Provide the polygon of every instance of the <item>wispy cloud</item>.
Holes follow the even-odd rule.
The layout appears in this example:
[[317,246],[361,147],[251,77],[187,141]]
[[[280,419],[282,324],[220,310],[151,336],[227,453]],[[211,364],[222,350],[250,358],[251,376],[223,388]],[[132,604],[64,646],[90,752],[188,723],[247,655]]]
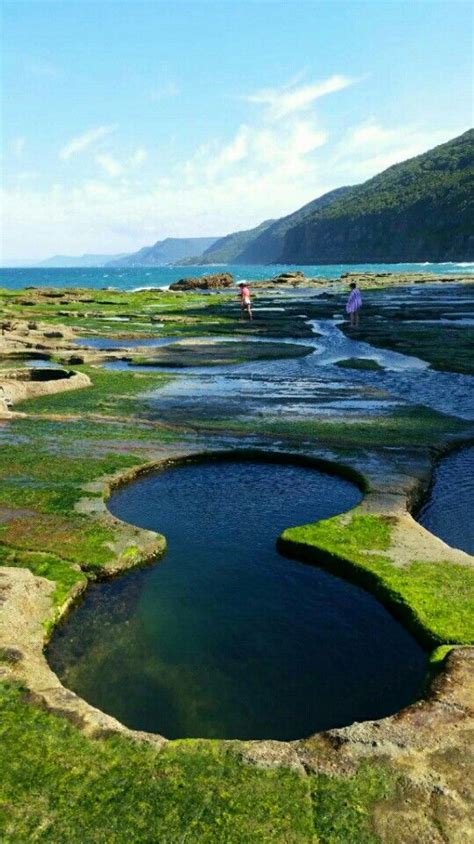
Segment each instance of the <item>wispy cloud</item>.
[[[421,152],[458,134],[463,127],[439,129],[419,126],[385,124],[371,116],[347,126],[333,127],[330,136],[314,114],[301,107],[289,112],[283,125],[268,120],[264,112],[234,128],[220,138],[211,138],[186,158],[176,157],[174,165],[163,166],[151,147],[135,146],[111,151],[109,137],[113,127],[98,127],[70,141],[63,150],[66,159],[90,147],[90,155],[85,156],[84,168],[62,168],[75,174],[72,184],[53,182],[46,187],[41,173],[36,181],[25,172],[12,179],[6,188],[4,206],[8,211],[4,236],[5,248],[10,256],[43,255],[55,252],[133,251],[154,238],[222,234],[256,225],[264,219],[283,216],[335,187],[364,181],[389,166]],[[296,90],[293,82],[287,93]]]
[[444,129],[428,129],[414,125],[384,126],[372,118],[347,130],[333,149],[330,164],[331,171],[340,182],[346,182],[349,173],[351,182],[360,182],[373,176],[394,164],[402,162],[438,145],[461,133],[462,128],[448,130]]
[[138,147],[132,155],[129,160],[130,165],[133,167],[139,167],[148,158],[148,154],[146,149],[142,147]]
[[278,172],[278,177],[284,174],[300,174],[308,169],[308,162],[313,152],[326,143],[327,135],[310,119],[292,118],[288,122],[284,133],[270,125],[242,125],[227,143],[221,144],[217,141],[201,146],[190,159],[181,166],[183,174],[189,185],[204,180],[214,181],[229,178],[240,178],[246,173],[251,172],[256,178],[265,173]]
[[328,95],[342,90],[354,84],[357,80],[341,75],[333,75],[327,79],[309,84],[297,86],[293,83],[278,89],[264,89],[249,95],[245,98],[248,102],[267,106],[269,110],[269,116],[274,119],[279,119],[293,113],[309,109],[316,100]]
[[79,153],[111,134],[114,130],[114,126],[99,126],[71,139],[66,145],[62,147],[59,154],[61,159],[66,160]]
[[124,170],[123,166],[117,159],[110,155],[105,153],[101,153],[96,155],[95,159],[98,164],[108,176],[113,177],[120,176]]

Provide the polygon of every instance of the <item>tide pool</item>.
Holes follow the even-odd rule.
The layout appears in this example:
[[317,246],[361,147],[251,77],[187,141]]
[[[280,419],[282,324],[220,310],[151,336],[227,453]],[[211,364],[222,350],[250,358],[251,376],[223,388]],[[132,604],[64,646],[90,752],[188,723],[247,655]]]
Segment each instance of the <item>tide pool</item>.
[[325,518],[355,506],[362,495],[349,481],[303,466],[244,460],[236,454],[234,459],[190,463],[146,476],[115,492],[109,503],[112,512],[123,520],[164,533],[168,541],[168,552],[159,564],[89,588],[84,602],[54,634],[47,657],[63,683],[94,705],[119,718],[126,726],[160,733],[170,738],[194,737],[295,739],[323,729],[391,714],[411,702],[420,691],[425,671],[425,654],[409,633],[367,592],[324,571],[280,556],[276,549],[276,538],[285,527]]

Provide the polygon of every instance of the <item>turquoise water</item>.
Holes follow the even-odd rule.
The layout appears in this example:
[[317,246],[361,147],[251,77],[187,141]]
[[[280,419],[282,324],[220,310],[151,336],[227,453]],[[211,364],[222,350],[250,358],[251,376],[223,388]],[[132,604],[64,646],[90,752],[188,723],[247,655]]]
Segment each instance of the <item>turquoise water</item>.
[[110,582],[91,586],[83,603],[56,632],[48,649],[48,660],[67,687],[131,727],[160,733],[168,737],[271,738],[285,740],[307,736],[315,731],[391,714],[415,699],[421,688],[425,669],[425,654],[411,636],[369,593],[321,570],[280,556],[276,549],[276,538],[285,527],[325,518],[353,507],[362,496],[351,483],[306,467],[236,459],[193,463],[146,476],[115,492],[108,505],[115,516],[134,524],[166,534],[168,550],[162,562]]
[[449,262],[438,264],[432,263],[413,264],[316,265],[312,266],[254,265],[249,266],[231,265],[142,268],[138,269],[108,268],[55,268],[51,269],[31,268],[12,269],[0,268],[0,288],[19,289],[28,286],[103,288],[110,286],[119,290],[131,290],[142,287],[165,287],[183,277],[200,276],[210,273],[225,271],[231,272],[237,281],[267,279],[283,271],[300,269],[309,277],[316,276],[325,278],[329,280],[339,278],[341,273],[351,271],[392,272],[410,272],[429,271],[437,274],[450,275],[462,274],[474,272],[474,263],[454,263]]

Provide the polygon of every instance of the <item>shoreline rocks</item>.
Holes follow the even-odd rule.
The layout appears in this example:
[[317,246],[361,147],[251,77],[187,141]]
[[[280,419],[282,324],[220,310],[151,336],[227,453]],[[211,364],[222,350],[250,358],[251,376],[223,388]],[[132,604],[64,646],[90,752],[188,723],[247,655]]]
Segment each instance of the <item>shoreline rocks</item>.
[[205,290],[219,289],[232,287],[236,281],[231,273],[218,273],[196,277],[190,277],[181,279],[170,285],[169,290],[174,291]]

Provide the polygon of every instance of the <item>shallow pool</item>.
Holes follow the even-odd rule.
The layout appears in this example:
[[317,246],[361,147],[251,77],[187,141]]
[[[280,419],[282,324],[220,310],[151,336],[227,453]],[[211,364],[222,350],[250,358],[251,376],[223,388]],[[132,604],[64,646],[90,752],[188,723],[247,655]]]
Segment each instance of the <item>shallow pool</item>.
[[168,737],[272,738],[284,740],[307,736],[315,731],[390,714],[412,701],[420,691],[425,669],[425,654],[414,640],[370,594],[319,569],[281,557],[274,543],[283,528],[325,518],[355,506],[362,495],[352,483],[305,466],[228,459],[187,464],[146,476],[117,491],[108,503],[112,512],[125,521],[166,534],[169,551],[159,564],[90,588],[84,601],[55,635],[48,649],[49,662],[67,686],[132,728],[160,732]]
[[428,500],[418,513],[418,519],[423,526],[450,545],[474,555],[474,445],[455,452],[442,459],[436,467]]

